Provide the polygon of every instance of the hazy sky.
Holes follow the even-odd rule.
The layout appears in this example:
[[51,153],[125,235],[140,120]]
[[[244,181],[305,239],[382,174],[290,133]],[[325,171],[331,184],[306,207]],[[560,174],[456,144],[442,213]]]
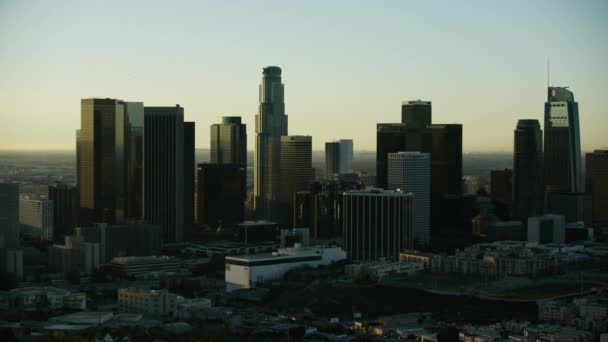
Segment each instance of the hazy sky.
[[580,106],[582,149],[608,148],[608,103],[608,1],[309,1],[62,1],[0,1],[0,149],[74,149],[74,130],[80,126],[80,99],[86,97],[111,97],[154,105],[183,105],[189,121],[197,121],[197,147],[209,147],[209,126],[223,115],[240,115],[248,126],[249,149],[253,149],[254,125],[262,67],[273,64],[282,67],[290,134],[312,134],[314,149],[322,149],[324,141],[352,137],[356,150],[374,150],[376,122],[400,122],[400,101],[410,99],[432,100],[434,123],[463,123],[465,151],[511,151],[513,131],[518,118],[542,118],[547,78],[547,56],[551,59],[551,84],[570,86]]

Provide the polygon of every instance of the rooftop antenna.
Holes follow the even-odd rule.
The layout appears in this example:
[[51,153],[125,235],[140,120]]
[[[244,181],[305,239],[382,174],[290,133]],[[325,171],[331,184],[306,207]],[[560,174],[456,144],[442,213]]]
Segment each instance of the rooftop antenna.
[[547,61],[547,88],[551,87],[550,86],[550,60],[548,56]]

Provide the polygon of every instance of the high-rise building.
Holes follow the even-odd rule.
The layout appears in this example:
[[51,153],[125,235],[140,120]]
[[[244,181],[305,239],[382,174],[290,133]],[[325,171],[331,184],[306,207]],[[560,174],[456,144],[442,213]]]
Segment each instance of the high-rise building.
[[352,173],[353,145],[352,139],[342,139],[334,142],[327,142],[325,145],[325,178],[328,180],[332,180],[336,174]]
[[294,224],[294,198],[296,192],[309,189],[309,188],[315,177],[312,165],[312,138],[309,136],[281,136],[280,158],[281,162],[280,175],[280,197],[281,206],[280,225],[284,227],[292,227]]
[[100,259],[102,263],[107,263],[114,257],[137,256],[146,256],[159,255],[161,248],[161,235],[160,226],[149,224],[142,224],[110,225],[103,223],[88,227],[76,227],[74,230],[74,235],[83,239],[84,242],[98,244],[100,249]]
[[563,215],[545,214],[546,215],[532,216],[528,218],[527,232],[528,242],[543,243],[558,243],[562,244],[565,243],[565,219]]
[[385,258],[389,260],[398,260],[401,251],[412,249],[412,194],[378,189],[368,189],[359,191],[349,191],[344,194],[344,220],[343,225],[344,245],[348,258],[353,261],[375,261],[381,258]]
[[27,196],[22,196],[19,202],[19,221],[21,225],[21,231],[24,236],[35,237],[46,240],[53,240],[53,235],[54,231],[53,226],[54,218],[53,220],[54,205],[53,201],[46,199],[39,199],[31,198]]
[[546,207],[548,213],[563,215],[566,223],[582,222],[589,225],[592,224],[592,196],[587,193],[563,192],[551,192],[547,194],[547,203]]
[[184,109],[178,105],[174,107],[145,107],[145,149],[144,168],[145,172],[144,183],[145,192],[144,201],[144,217],[148,223],[160,225],[163,238],[163,242],[179,242],[183,240],[184,224],[184,130]]
[[427,153],[413,152],[388,153],[388,188],[391,190],[399,190],[404,192],[413,194],[412,217],[412,227],[414,244],[420,246],[425,246],[430,244],[430,196],[431,184],[430,155]]
[[280,158],[281,136],[288,135],[288,119],[285,113],[284,94],[284,86],[281,82],[281,68],[274,66],[270,66],[263,69],[263,77],[259,89],[259,107],[255,126],[256,136],[254,160],[254,205],[257,218],[279,222],[280,218]]
[[514,134],[514,162],[513,179],[514,217],[524,221],[527,217],[541,214],[543,211],[543,153],[542,132],[538,120],[525,119],[518,121]]
[[587,192],[591,194],[592,200],[592,220],[596,223],[608,224],[608,150],[595,150],[594,152],[586,154],[586,182]]
[[246,125],[241,122],[241,117],[235,116],[222,117],[222,123],[211,125],[210,133],[210,162],[216,164],[235,164],[247,166],[247,140]]
[[547,101],[545,105],[544,146],[544,184],[547,192],[584,192],[580,139],[579,116],[578,104],[574,99],[573,93],[565,87],[549,87]]
[[490,191],[492,200],[495,202],[496,208],[496,214],[500,219],[505,220],[509,219],[513,200],[513,170],[509,169],[502,170],[491,170],[490,175]]
[[100,266],[100,249],[99,244],[85,242],[82,237],[72,236],[66,236],[64,245],[55,245],[48,247],[48,265],[51,270],[58,273],[79,272],[86,274],[90,274]]
[[432,122],[432,105],[430,101],[413,100],[415,101],[403,101],[401,109],[402,119],[402,123],[406,124],[410,127],[423,128],[431,124]]
[[18,184],[12,183],[4,183],[0,182],[0,248],[15,248],[19,247],[20,236],[19,215],[19,188]]
[[183,158],[184,164],[183,168],[184,174],[183,178],[184,180],[184,190],[183,192],[184,196],[183,203],[184,207],[183,211],[184,217],[184,229],[188,230],[192,229],[194,225],[195,209],[195,176],[196,172],[195,151],[195,122],[184,122],[184,154]]
[[246,198],[246,170],[244,166],[239,164],[205,164],[198,164],[197,173],[197,216],[199,225],[206,225],[216,229],[219,226],[234,226],[244,220],[244,205]]
[[77,132],[77,185],[80,195],[81,218],[83,223],[102,222],[119,223],[128,218],[140,219],[143,191],[143,143],[143,103],[131,103],[113,99],[92,99],[81,99],[81,128]]
[[48,187],[48,198],[53,201],[53,217],[54,239],[59,241],[63,240],[65,236],[72,235],[74,228],[78,225],[79,207],[79,196],[77,188],[58,181],[56,184]]

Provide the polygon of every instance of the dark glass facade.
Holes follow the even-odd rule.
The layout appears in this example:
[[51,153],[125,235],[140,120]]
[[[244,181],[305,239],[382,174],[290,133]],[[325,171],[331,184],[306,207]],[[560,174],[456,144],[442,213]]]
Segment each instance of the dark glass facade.
[[247,166],[247,140],[246,125],[241,122],[241,117],[234,116],[222,117],[222,124],[212,124],[210,130],[210,159],[211,163],[220,164],[238,164],[243,166]]
[[527,217],[538,215],[543,212],[543,160],[542,133],[538,120],[519,120],[516,128],[514,132],[514,172],[513,176],[514,188],[514,209],[513,216],[518,219],[525,221]]
[[314,182],[315,175],[312,165],[312,138],[309,136],[282,136],[281,141],[280,158],[281,162],[280,171],[280,188],[279,197],[281,205],[280,218],[279,222],[281,227],[293,227],[294,223],[294,197],[297,192],[309,189],[311,183]]
[[401,111],[402,119],[402,123],[406,124],[410,127],[423,128],[431,124],[432,122],[432,105],[430,101],[422,101],[419,100],[415,101],[406,101],[402,102]]
[[53,226],[54,232],[53,236],[56,241],[63,241],[65,236],[73,235],[74,229],[78,224],[79,212],[79,199],[78,188],[58,182],[56,185],[49,186],[48,191],[48,198],[53,201]]
[[184,197],[183,201],[184,207],[183,211],[184,215],[184,229],[189,230],[193,228],[195,220],[195,176],[196,172],[195,151],[195,122],[184,122],[184,157],[183,155],[184,164],[183,168],[184,172],[183,181],[184,179]]
[[243,221],[244,217],[244,205],[246,198],[246,170],[242,165],[234,164],[204,164],[198,164],[197,171],[197,215],[199,225],[204,225],[216,228],[221,225],[225,227],[228,226],[233,226]]
[[587,192],[592,196],[592,219],[594,223],[608,224],[608,150],[596,150],[592,153],[586,153],[586,186]]

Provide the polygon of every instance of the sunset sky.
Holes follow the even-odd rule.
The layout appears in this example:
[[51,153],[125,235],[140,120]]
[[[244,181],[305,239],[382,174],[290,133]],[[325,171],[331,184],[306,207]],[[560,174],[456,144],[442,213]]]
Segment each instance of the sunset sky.
[[375,150],[376,122],[400,122],[400,102],[414,98],[433,101],[433,123],[463,123],[465,152],[512,151],[514,126],[519,118],[542,119],[547,83],[547,59],[550,58],[551,85],[570,86],[579,104],[582,150],[608,148],[608,23],[608,1],[210,1],[0,1],[0,149],[74,149],[75,131],[80,125],[80,99],[88,97],[117,98],[153,106],[179,104],[185,107],[186,119],[197,123],[196,147],[209,147],[209,126],[224,115],[242,116],[248,127],[249,149],[254,149],[254,118],[258,102],[258,87],[264,66],[275,65],[282,67],[290,134],[312,135],[314,149],[322,149],[324,142],[342,138],[354,139],[355,150]]

